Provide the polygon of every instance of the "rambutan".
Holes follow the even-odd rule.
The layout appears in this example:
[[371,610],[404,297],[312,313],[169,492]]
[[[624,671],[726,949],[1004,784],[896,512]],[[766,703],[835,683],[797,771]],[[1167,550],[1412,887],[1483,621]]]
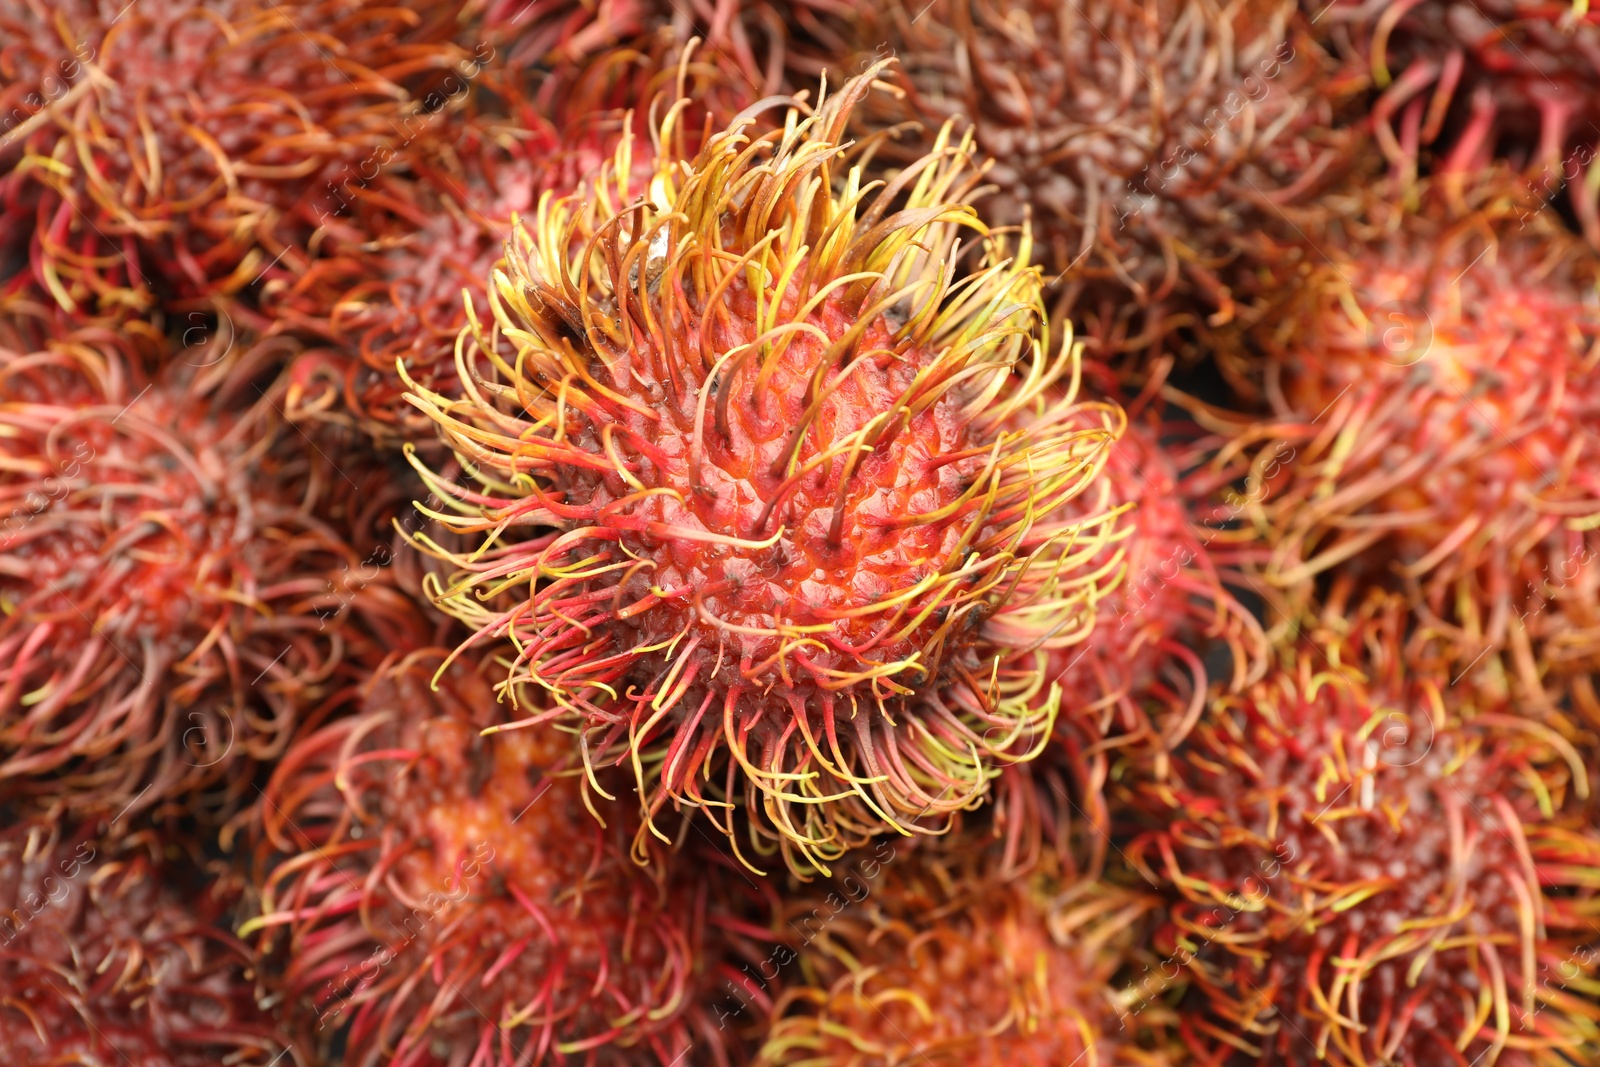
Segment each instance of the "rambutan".
[[383,210],[363,212],[342,235],[330,235],[311,268],[298,276],[287,270],[268,271],[262,303],[276,318],[273,330],[310,334],[331,343],[305,353],[294,368],[286,407],[292,418],[353,422],[386,446],[432,436],[431,421],[402,399],[406,388],[395,367],[426,388],[457,395],[454,342],[467,324],[465,302],[487,303],[487,285],[520,216],[532,215],[543,192],[565,193],[591,182],[606,166],[630,174],[633,186],[644,186],[655,171],[656,147],[646,124],[647,109],[674,98],[694,101],[674,126],[673,158],[690,158],[702,120],[724,123],[751,100],[692,42],[675,50],[617,49],[585,65],[564,68],[524,91],[515,68],[484,75],[484,92],[497,98],[504,115],[481,114],[448,128],[448,137],[417,142],[405,152],[407,176],[391,175],[384,187]]
[[[718,809],[735,801],[741,776],[760,840],[774,840],[795,869],[818,866],[884,827],[907,827],[978,802],[998,762],[1043,743],[1059,705],[1039,645],[1088,632],[1106,578],[1082,567],[1111,531],[1112,515],[1036,529],[1036,522],[1092,483],[1123,420],[1113,404],[1042,403],[1048,389],[1072,375],[1077,349],[1045,354],[1039,274],[984,228],[966,202],[977,183],[968,142],[943,140],[872,199],[841,138],[849,113],[879,71],[875,68],[804,116],[792,109],[782,127],[754,135],[749,115],[709,139],[692,161],[663,159],[646,189],[612,168],[588,197],[546,198],[491,286],[492,321],[462,334],[460,401],[418,388],[413,401],[433,418],[482,491],[429,479],[457,513],[440,521],[480,546],[470,553],[431,548],[459,570],[437,589],[439,603],[478,632],[469,644],[505,637],[514,643],[504,693],[549,692],[517,726],[575,717],[589,764],[630,762],[652,818],[668,800]],[[962,280],[962,229],[982,238],[983,262]],[[473,380],[466,367],[492,361],[499,381]],[[672,144],[670,111],[658,142]]]
[[433,111],[456,105],[460,87],[494,52],[475,53],[451,40],[463,30],[461,0],[405,6],[337,0],[117,3],[106,0],[8,0],[0,9],[0,34],[8,43],[2,98],[13,103],[10,126],[0,137],[1,195],[8,205],[23,202],[18,185],[38,186],[28,275],[67,311],[147,310],[161,305],[204,308],[255,283],[269,265],[287,260],[302,270],[318,231],[337,210],[353,179],[370,180]]
[[702,864],[691,879],[662,849],[649,849],[650,867],[629,858],[633,806],[600,806],[566,735],[541,730],[482,736],[501,716],[489,682],[457,662],[439,675],[447,650],[424,649],[392,657],[363,688],[358,710],[297,741],[277,769],[260,805],[263,834],[262,915],[244,925],[242,937],[261,930],[264,953],[282,961],[280,984],[305,1035],[340,1033],[348,1064],[521,1064],[530,1062],[676,1063],[691,1044],[699,1061],[726,1062],[725,1035],[706,1014],[700,987],[721,979],[712,942],[739,919],[719,912]]
[[[1066,509],[1068,516],[1082,517],[1127,508],[1127,516],[1097,561],[1120,570],[1123,579],[1100,603],[1093,640],[1052,652],[1049,676],[1060,681],[1071,714],[1063,719],[1081,726],[1091,743],[1115,736],[1117,746],[1145,747],[1158,754],[1175,748],[1199,718],[1211,681],[1202,658],[1211,641],[1227,649],[1231,670],[1225,681],[1235,690],[1258,677],[1266,666],[1266,641],[1259,624],[1227,586],[1241,583],[1216,558],[1228,556],[1227,546],[1199,522],[1216,488],[1205,462],[1219,440],[1187,422],[1160,418],[1143,404],[1155,391],[1150,389],[1136,403],[1126,432],[1111,449],[1102,480]],[[1151,380],[1158,388],[1164,374]]]
[[1284,0],[1226,5],[1177,0],[1097,0],[1080,4],[951,0],[894,0],[804,21],[821,46],[806,54],[812,67],[840,68],[839,58],[896,56],[903,99],[880,98],[870,126],[914,121],[926,132],[911,142],[919,152],[948,119],[969,122],[978,149],[996,162],[989,174],[999,194],[985,204],[986,218],[1011,225],[1032,218],[1047,270],[1062,283],[1054,310],[1077,327],[1092,357],[1109,360],[1128,352],[1151,359],[1180,345],[1175,332],[1200,322],[1225,323],[1234,309],[1227,278],[1236,233],[1276,218],[1277,207],[1303,197],[1352,166],[1361,131],[1334,126],[1344,98],[1330,77],[1338,69],[1316,44],[1294,3]]
[[218,1064],[301,1067],[308,1062],[257,1001],[254,962],[246,947],[218,925],[239,901],[239,885],[224,872],[208,885],[167,855],[168,847],[149,831],[118,835],[115,825],[85,824],[68,831],[49,823],[25,822],[0,831],[0,1041],[9,1062],[24,1067],[131,1064],[141,1067],[214,1067]]
[[1127,1065],[1167,1063],[1160,1050],[1141,1048],[1131,1021],[1149,1030],[1158,1013],[1130,1020],[1110,982],[1157,900],[1151,895],[1100,884],[1064,882],[1048,848],[1028,874],[1007,880],[995,876],[996,848],[977,834],[950,841],[891,844],[887,838],[854,859],[835,891],[824,896],[791,898],[785,911],[792,943],[776,951],[767,970],[782,975],[770,1035],[756,1062],[764,1067],[888,1067],[914,1063],[1038,1067],[1074,1064]]
[[1562,1065],[1595,1059],[1600,1011],[1592,999],[1597,961],[1589,946],[1599,931],[1600,842],[1584,811],[1592,782],[1576,751],[1554,732],[1435,674],[1408,671],[1401,646],[1409,611],[1401,597],[1379,593],[1350,621],[1335,619],[1285,655],[1284,667],[1238,696],[1221,696],[1177,756],[1165,781],[1133,781],[1122,799],[1146,829],[1125,850],[1144,877],[1170,885],[1177,901],[1155,947],[1167,954],[1165,978],[1190,986],[1180,1006],[1188,1039],[1204,1062],[1358,1065]]
[[[248,351],[219,356],[203,369],[178,360],[151,378],[121,339],[87,329],[31,351],[0,348],[0,500],[5,514],[0,560],[0,780],[45,802],[94,811],[149,807],[221,782],[231,807],[250,783],[242,769],[280,754],[303,704],[314,698],[363,633],[392,634],[407,628],[405,605],[381,594],[382,567],[361,558],[316,514],[352,486],[319,449],[277,421],[271,394],[247,406],[236,395],[251,372]],[[382,615],[370,632],[344,624],[364,607]]]
[[[1600,300],[1600,260],[1548,213],[1518,201],[1504,185],[1485,180],[1470,192],[1435,185],[1412,210],[1375,195],[1327,203],[1327,223],[1302,246],[1289,246],[1259,282],[1264,297],[1249,339],[1268,355],[1262,389],[1272,408],[1271,419],[1243,428],[1231,449],[1254,456],[1249,490],[1240,497],[1240,514],[1265,535],[1264,578],[1287,593],[1290,617],[1310,602],[1317,576],[1335,571],[1370,580],[1394,579],[1412,592],[1430,629],[1453,645],[1462,670],[1493,651],[1474,669],[1512,675],[1539,706],[1548,672],[1576,675],[1600,666],[1593,590],[1596,518],[1600,516]],[[1600,704],[1586,709],[1600,723]]]
[[1317,7],[1317,31],[1344,60],[1350,81],[1376,91],[1371,123],[1378,145],[1403,183],[1422,173],[1470,175],[1502,159],[1521,171],[1538,199],[1551,199],[1564,190],[1589,242],[1600,247],[1600,198],[1584,177],[1600,148],[1600,28],[1581,6],[1539,3],[1532,0],[1409,0],[1374,4],[1337,0]]
[[[482,14],[482,24],[506,55],[509,69],[548,69],[556,82],[566,81],[573,70],[630,53],[676,52],[691,39],[701,39],[719,71],[749,94],[747,102],[784,91],[786,79],[787,22],[804,17],[814,7],[826,7],[832,0],[793,0],[780,4],[754,0],[491,0]],[[648,101],[653,94],[645,94],[638,102]]]

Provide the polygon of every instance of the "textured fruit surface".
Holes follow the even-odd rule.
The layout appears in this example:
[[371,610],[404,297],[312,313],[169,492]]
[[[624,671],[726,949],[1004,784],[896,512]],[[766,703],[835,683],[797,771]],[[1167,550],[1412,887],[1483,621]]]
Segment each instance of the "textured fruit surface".
[[[442,89],[448,78],[458,83],[481,57],[451,40],[462,5],[454,2],[405,6],[320,0],[284,4],[240,0],[126,5],[103,0],[9,0],[0,7],[0,35],[9,45],[0,93],[13,120],[0,143],[0,184],[10,217],[33,230],[27,278],[48,291],[64,311],[93,315],[183,302],[184,310],[241,291],[279,261],[304,270],[313,233],[342,200],[357,197],[419,125],[460,97]],[[29,204],[26,185],[39,187],[30,220],[15,212]]]
[[1596,361],[1600,316],[1595,300],[1600,264],[1547,210],[1517,199],[1514,187],[1491,177],[1464,191],[1441,180],[1410,210],[1377,193],[1329,202],[1325,229],[1308,231],[1314,244],[1284,256],[1260,286],[1268,301],[1252,331],[1268,360],[1263,381],[1274,419],[1241,433],[1238,444],[1253,455],[1255,478],[1246,512],[1257,528],[1270,531],[1263,577],[1303,604],[1319,575],[1345,573],[1366,581],[1390,581],[1413,592],[1430,627],[1455,645],[1462,670],[1482,655],[1476,670],[1515,677],[1535,706],[1549,705],[1541,679],[1547,667],[1568,676],[1594,667],[1594,517],[1600,514],[1600,370]]
[[791,65],[837,70],[841,55],[895,55],[904,99],[879,98],[865,130],[909,119],[922,123],[923,136],[900,136],[921,151],[946,119],[970,122],[977,147],[996,162],[990,176],[1000,190],[982,209],[992,222],[1014,224],[1031,217],[1049,276],[1058,275],[1051,305],[1073,322],[1093,358],[1153,357],[1182,345],[1176,333],[1206,321],[1227,322],[1234,310],[1228,282],[1236,232],[1278,221],[1273,205],[1291,204],[1350,168],[1360,132],[1334,126],[1344,100],[1330,76],[1337,69],[1311,36],[1294,3],[1272,0],[1223,6],[1182,0],[1098,0],[1081,4],[952,0],[896,0],[819,18],[821,42]]
[[1133,1044],[1133,1030],[1123,1026],[1108,982],[1153,900],[1147,895],[1078,882],[1068,896],[1056,854],[1046,847],[1028,873],[1008,880],[997,876],[999,849],[980,831],[951,841],[891,844],[886,838],[856,857],[832,894],[790,898],[786,915],[793,941],[772,958],[786,982],[774,1008],[774,1023],[758,1064],[881,1067],[915,1063],[1042,1067],[1070,1063],[1131,1064],[1162,1062]]
[[257,1005],[253,963],[247,948],[216,925],[238,901],[239,886],[225,875],[208,887],[164,857],[164,845],[147,831],[117,836],[105,822],[64,831],[48,822],[22,822],[0,832],[0,1041],[9,1061],[22,1067],[130,1064],[152,1067],[214,1067],[217,1063],[303,1065],[302,1051],[287,1044],[267,1011]]
[[244,404],[237,395],[249,365],[238,351],[201,368],[178,360],[156,378],[146,377],[132,345],[93,328],[47,340],[38,350],[0,348],[0,607],[0,778],[43,801],[112,812],[132,802],[140,809],[218,784],[234,799],[248,782],[230,773],[280,754],[299,712],[362,638],[346,624],[352,606],[382,606],[388,628],[404,628],[409,610],[375,588],[382,580],[317,514],[355,487],[322,453],[276,423],[271,395]]
[[[669,150],[686,159],[708,116],[719,127],[755,98],[749,84],[721,67],[719,54],[663,31],[643,36],[639,49],[615,49],[582,63],[567,63],[535,80],[506,58],[473,81],[470,116],[451,121],[433,117],[384,174],[383,195],[352,198],[320,244],[311,269],[280,265],[265,272],[261,303],[275,318],[274,330],[307,334],[323,342],[297,358],[286,409],[291,418],[355,424],[386,447],[432,438],[432,422],[404,400],[406,386],[398,371],[430,390],[458,396],[454,343],[467,323],[466,304],[486,305],[488,284],[520,217],[532,216],[544,191],[565,194],[590,183],[605,168],[621,168],[641,188],[656,169],[647,115],[673,98],[691,99]],[[494,368],[481,361],[472,371],[492,374]]]
[[1316,7],[1318,32],[1338,54],[1352,87],[1365,86],[1377,95],[1370,112],[1376,140],[1397,177],[1408,181],[1420,173],[1472,175],[1502,159],[1521,172],[1529,192],[1539,199],[1561,199],[1570,206],[1588,242],[1600,247],[1600,199],[1585,175],[1600,148],[1600,64],[1600,28],[1584,6],[1540,3],[1532,0],[1430,0],[1360,4],[1339,0]]
[[1400,653],[1407,611],[1402,600],[1378,596],[1351,620],[1314,635],[1275,672],[1237,697],[1223,697],[1176,758],[1168,780],[1135,785],[1128,800],[1149,826],[1126,851],[1147,878],[1166,880],[1180,899],[1155,947],[1169,951],[1192,988],[1182,1007],[1190,1037],[1220,1062],[1453,1065],[1462,1062],[1566,1065],[1595,1057],[1594,959],[1584,948],[1600,930],[1593,898],[1600,842],[1584,814],[1592,782],[1576,751],[1553,731],[1450,685],[1448,675],[1408,674]]
[[[980,798],[998,759],[1043,743],[1060,697],[1042,676],[1042,642],[1084,637],[1106,579],[1083,568],[1115,518],[1038,522],[1093,481],[1123,421],[1115,405],[1074,403],[1071,348],[1046,354],[1038,274],[988,233],[964,201],[978,181],[968,143],[945,140],[885,189],[865,188],[841,138],[851,108],[870,88],[867,74],[802,117],[762,133],[743,121],[711,137],[691,162],[664,158],[643,190],[618,166],[585,196],[544,200],[490,293],[494,319],[462,337],[461,401],[419,388],[413,402],[431,415],[481,490],[431,480],[457,513],[442,521],[480,546],[472,553],[435,551],[459,570],[439,590],[439,601],[478,632],[474,642],[511,638],[509,694],[552,693],[556,706],[527,720],[579,716],[592,762],[631,762],[651,815],[671,800],[719,810],[743,792],[759,814],[758,847],[780,847],[793,867],[820,865],[879,828],[941,817]],[[477,359],[494,363],[500,380],[479,383],[465,371]],[[963,231],[977,238],[978,263],[961,254]],[[672,112],[658,139],[673,144]]]
[[1068,713],[1061,721],[1079,725],[1092,742],[1115,736],[1122,745],[1167,751],[1179,744],[1201,715],[1211,682],[1202,657],[1209,641],[1227,649],[1231,668],[1219,681],[1235,689],[1258,676],[1265,666],[1265,639],[1259,625],[1228,587],[1243,584],[1225,568],[1229,545],[1200,522],[1215,486],[1201,461],[1216,449],[1216,440],[1191,424],[1156,418],[1152,409],[1135,416],[1110,452],[1104,475],[1089,493],[1068,505],[1069,515],[1128,508],[1115,539],[1102,548],[1097,562],[1119,569],[1124,577],[1100,603],[1093,640],[1051,652],[1049,675],[1060,680]]
[[707,1029],[700,987],[713,980],[720,963],[707,949],[722,919],[701,863],[693,880],[669,872],[666,851],[652,848],[648,868],[629,858],[632,807],[602,803],[562,734],[529,730],[479,736],[500,717],[489,682],[457,664],[432,685],[447,651],[426,649],[389,660],[360,693],[360,711],[299,740],[277,770],[263,800],[264,856],[263,915],[245,925],[270,953],[282,930],[280,980],[301,1032],[326,1038],[341,1031],[347,1063],[410,1065],[529,1062],[670,1063],[691,1043],[702,1046],[697,1060],[724,1062],[733,1033]]

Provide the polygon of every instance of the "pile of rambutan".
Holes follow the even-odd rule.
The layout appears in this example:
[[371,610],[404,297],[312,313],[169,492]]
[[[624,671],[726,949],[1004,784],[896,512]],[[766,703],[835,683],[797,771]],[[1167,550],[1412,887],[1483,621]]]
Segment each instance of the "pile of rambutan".
[[536,1066],[1569,1067],[1600,1061],[1600,189],[1600,40],[1583,4],[1389,2],[643,0],[0,0],[0,1049],[22,1067],[532,1067]]

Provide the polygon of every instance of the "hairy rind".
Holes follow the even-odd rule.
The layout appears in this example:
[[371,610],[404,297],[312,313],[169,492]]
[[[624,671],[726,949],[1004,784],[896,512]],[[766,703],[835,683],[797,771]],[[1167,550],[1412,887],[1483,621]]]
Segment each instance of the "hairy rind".
[[1301,219],[1302,238],[1269,249],[1245,340],[1218,352],[1237,389],[1269,400],[1271,418],[1224,420],[1233,440],[1217,454],[1216,467],[1244,473],[1244,488],[1227,507],[1258,546],[1260,584],[1280,617],[1273,636],[1281,636],[1331,582],[1381,582],[1407,590],[1422,625],[1408,640],[1454,658],[1450,674],[1519,694],[1523,709],[1553,722],[1573,716],[1600,723],[1600,705],[1588,680],[1600,660],[1593,602],[1600,503],[1595,416],[1600,397],[1595,339],[1600,336],[1600,312],[1594,303],[1600,260],[1506,170],[1484,170],[1469,180],[1440,178],[1411,191],[1386,187],[1324,200],[1318,216]]
[[[472,549],[417,542],[457,570],[430,591],[481,639],[510,639],[502,698],[548,710],[516,725],[575,715],[587,723],[583,750],[590,763],[631,761],[650,814],[669,800],[721,810],[731,804],[741,774],[751,807],[763,811],[752,841],[759,852],[780,848],[794,869],[818,868],[886,826],[904,831],[980,801],[998,763],[1035,754],[1059,708],[1059,690],[1043,683],[1041,646],[1088,635],[1097,601],[1121,578],[1116,566],[1087,567],[1116,525],[1116,509],[1068,523],[1050,515],[1096,478],[1125,420],[1115,404],[1076,404],[1077,348],[1045,352],[1046,321],[1026,228],[1016,255],[972,210],[984,169],[973,165],[970,141],[942,133],[930,154],[879,189],[865,181],[842,134],[851,108],[871,89],[877,66],[810,110],[795,99],[756,103],[689,161],[663,153],[645,190],[635,184],[628,141],[589,194],[542,198],[531,225],[520,226],[490,289],[488,322],[472,309],[457,348],[461,401],[413,384],[411,402],[431,416],[479,490],[428,477],[446,507],[429,514]],[[660,590],[624,608],[621,587],[679,546],[724,553],[804,552],[842,544],[844,516],[863,504],[850,482],[865,460],[935,409],[958,426],[965,449],[937,461],[972,465],[964,490],[928,512],[893,519],[891,527],[957,530],[920,580],[837,607],[751,626],[716,617],[696,589],[682,629],[645,647],[613,646],[618,620],[692,591]],[[810,343],[823,353],[804,365],[810,382],[783,447],[760,476],[777,485],[754,514],[721,526],[695,510],[717,493],[704,479],[712,449],[734,445],[729,399],[738,391],[738,416],[766,419],[784,357],[805,358]],[[917,371],[894,403],[833,441],[816,428],[829,399],[857,366],[888,355]],[[790,528],[783,500],[809,478],[837,493],[826,535]],[[688,450],[682,482],[662,485],[660,452],[635,427],[672,431]],[[620,493],[604,507],[567,496],[578,477],[611,478]],[[744,342],[725,344],[732,294],[753,307]],[[723,663],[726,646],[761,643],[762,662]],[[816,321],[843,303],[854,311],[837,337]],[[784,716],[781,737],[744,736],[766,714]],[[655,146],[675,144],[679,104],[662,120]],[[819,663],[848,637],[859,649],[845,665]],[[782,126],[756,133],[761,113],[787,106]],[[869,327],[885,330],[890,348],[860,349]],[[982,260],[970,268],[963,230],[980,239]],[[697,690],[697,663],[716,651],[717,663]],[[644,687],[630,669],[644,662],[658,669]],[[498,372],[492,382],[470,370],[486,361]],[[554,528],[518,541],[516,527]]]
[[479,729],[503,717],[479,671],[460,658],[439,678],[448,649],[397,648],[360,688],[339,694],[348,711],[299,736],[263,791],[253,825],[260,910],[240,927],[240,936],[256,942],[271,986],[296,1032],[319,1045],[324,1059],[369,1067],[436,1067],[471,1062],[501,1067],[534,1063],[675,1064],[692,1043],[697,1061],[725,1065],[737,1055],[735,1035],[710,1026],[702,994],[746,937],[759,935],[760,905],[742,896],[747,879],[707,877],[706,869],[732,864],[686,840],[683,853],[655,847],[646,866],[629,862],[629,824],[638,814],[600,803],[561,735],[524,732],[485,739]]
[[1129,842],[1125,856],[1146,879],[1172,887],[1171,927],[1156,942],[1177,971],[1144,982],[1140,999],[1152,1001],[1177,982],[1193,989],[1183,1004],[1186,1036],[1194,1045],[1237,1049],[1240,1063],[1364,1065],[1372,1063],[1546,1065],[1593,1061],[1599,1010],[1582,995],[1594,987],[1593,939],[1600,929],[1592,894],[1600,874],[1600,843],[1588,821],[1589,773],[1576,749],[1551,728],[1520,718],[1503,703],[1450,684],[1450,674],[1418,669],[1403,652],[1408,609],[1402,597],[1375,592],[1348,619],[1331,609],[1311,639],[1283,651],[1283,667],[1244,693],[1220,697],[1165,781],[1132,783],[1123,807],[1143,814],[1149,828]]
[[280,287],[284,274],[314,272],[330,231],[339,231],[373,178],[445,108],[460,110],[463,87],[494,53],[472,53],[450,38],[470,26],[468,6],[456,0],[399,5],[341,0],[215,0],[123,5],[87,0],[64,0],[48,4],[8,4],[0,13],[0,35],[15,58],[0,75],[0,98],[12,122],[0,137],[7,163],[0,187],[20,224],[30,227],[30,275],[65,316],[74,321],[104,319],[114,325],[159,306],[186,315],[200,305],[226,312],[230,299],[259,282]]
[[[86,815],[119,812],[127,819],[169,803],[218,821],[240,806],[251,768],[280,759],[299,717],[319,702],[337,675],[372,654],[367,618],[398,629],[421,624],[370,555],[365,562],[338,525],[357,526],[346,491],[370,466],[346,457],[344,470],[280,423],[275,389],[245,407],[235,399],[258,370],[258,347],[230,349],[202,367],[171,358],[175,346],[163,339],[145,352],[125,335],[89,326],[68,332],[19,317],[0,322],[0,783],[13,815],[36,806]],[[151,376],[145,359],[167,366]]]
[[252,952],[223,928],[241,898],[240,878],[219,862],[196,864],[200,843],[139,826],[135,819],[77,821],[12,813],[12,823],[0,831],[0,990],[0,1047],[17,1067],[127,1065],[142,1067],[308,1067],[307,1051],[284,1030],[261,999]]
[[[785,942],[760,969],[745,968],[722,987],[727,1010],[766,992],[773,996],[772,1023],[755,1062],[762,1067],[830,1067],[915,1064],[1029,1067],[1052,1065],[1155,1067],[1173,1062],[1161,1049],[1167,1020],[1158,1009],[1138,1019],[1129,1014],[1112,979],[1134,958],[1161,901],[1154,893],[1084,876],[1057,836],[1065,827],[1046,814],[1047,831],[1018,857],[1002,836],[1002,820],[985,821],[938,842],[879,842],[853,855],[828,889],[786,898],[782,924]],[[1023,768],[1006,783],[1049,808],[1054,794]],[[736,1012],[716,1008],[719,1020]]]

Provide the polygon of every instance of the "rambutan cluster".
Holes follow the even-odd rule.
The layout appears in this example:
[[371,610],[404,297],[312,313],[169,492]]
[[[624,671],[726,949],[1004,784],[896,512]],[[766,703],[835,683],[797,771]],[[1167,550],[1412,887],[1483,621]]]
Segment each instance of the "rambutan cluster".
[[1568,1067],[1600,1060],[1600,454],[1600,193],[1595,15],[1522,1],[885,0],[0,0],[0,1052],[28,1067],[466,1067],[1032,1065],[1059,1067]]
[[[881,190],[864,184],[841,139],[851,108],[868,91],[876,69],[779,127],[756,134],[749,115],[709,139],[693,160],[663,159],[644,189],[623,168],[609,168],[588,199],[545,197],[490,289],[493,320],[464,331],[459,349],[461,401],[419,387],[413,401],[433,418],[481,490],[429,479],[455,512],[439,521],[478,546],[469,552],[427,546],[458,571],[436,589],[438,601],[477,632],[470,644],[509,638],[516,648],[502,691],[534,706],[519,726],[574,718],[589,764],[630,763],[652,819],[669,800],[720,811],[742,794],[792,867],[820,866],[878,830],[938,817],[978,801],[998,763],[1045,742],[1060,696],[1043,676],[1043,643],[1087,634],[1108,578],[1084,566],[1111,532],[1114,515],[1040,524],[1094,480],[1124,420],[1113,404],[1073,404],[1074,348],[1046,353],[1038,274],[979,223],[966,201],[979,181],[966,141],[939,140],[931,154]],[[978,237],[983,259],[960,281],[963,229]],[[482,360],[498,370],[492,382],[469,373]],[[1066,393],[1047,407],[1043,399],[1058,381]],[[657,142],[673,143],[670,111]]]
[[[248,784],[237,771],[280,755],[298,716],[358,644],[405,625],[408,607],[365,587],[382,585],[381,569],[368,565],[320,515],[347,492],[347,476],[297,434],[279,427],[270,394],[248,403],[249,353],[221,355],[202,368],[178,360],[151,375],[133,346],[97,328],[51,338],[39,350],[0,348],[0,607],[0,782],[49,803],[96,811],[139,810],[222,783],[231,807]],[[364,606],[386,616],[373,632],[345,625]]]
[[137,1064],[141,1067],[212,1067],[219,1063],[304,1067],[309,1061],[258,1003],[253,963],[245,947],[218,925],[240,900],[237,880],[225,875],[204,888],[181,877],[180,865],[165,858],[169,846],[147,830],[125,834],[105,822],[62,825],[24,820],[0,830],[0,1043],[10,1062],[26,1067],[66,1064]]
[[1155,947],[1169,955],[1163,977],[1190,985],[1180,1008],[1188,1040],[1208,1062],[1446,1065],[1461,1063],[1568,1064],[1596,1056],[1593,954],[1582,952],[1600,930],[1594,899],[1600,842],[1585,813],[1592,773],[1558,733],[1427,673],[1408,672],[1401,653],[1407,614],[1401,599],[1378,595],[1350,621],[1334,624],[1285,654],[1284,667],[1238,696],[1222,696],[1162,780],[1133,783],[1126,802],[1147,827],[1127,848],[1127,857],[1146,878],[1169,885],[1179,899]]
[[738,912],[719,907],[719,887],[686,876],[680,861],[651,846],[642,867],[628,855],[636,809],[604,804],[563,734],[539,730],[482,735],[498,718],[490,683],[458,661],[440,674],[447,650],[423,649],[390,658],[359,693],[359,709],[298,740],[276,769],[262,805],[262,915],[244,925],[244,936],[260,930],[263,952],[285,959],[276,983],[288,997],[298,1030],[323,1043],[338,1032],[348,1063],[402,1065],[535,1062],[676,1063],[690,1046],[701,1049],[695,1060],[726,1063],[734,1032],[718,1030],[701,991],[722,979],[708,943],[740,929]]

